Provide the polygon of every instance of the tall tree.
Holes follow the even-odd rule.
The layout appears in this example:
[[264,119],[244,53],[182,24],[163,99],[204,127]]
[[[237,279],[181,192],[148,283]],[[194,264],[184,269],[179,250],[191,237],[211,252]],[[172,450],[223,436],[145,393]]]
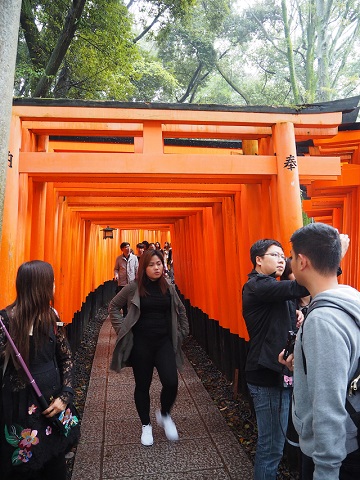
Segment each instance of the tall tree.
[[[47,25],[41,21],[46,7],[50,5],[47,1],[41,6],[29,0],[23,0],[20,21],[28,47],[30,56],[34,66],[42,70],[33,94],[34,97],[43,97],[47,95],[51,84],[62,62],[73,39],[86,2],[86,0],[74,0],[70,6],[64,19],[63,27],[60,32],[51,50],[41,42],[42,30],[47,30]],[[47,21],[51,24],[49,15]],[[40,15],[38,15],[38,8],[40,8]],[[41,30],[39,28],[40,24]]]
[[[226,79],[226,74],[222,72],[218,61],[224,53],[217,51],[216,41],[222,38],[226,20],[230,14],[230,0],[203,0],[192,7],[185,17],[177,20],[170,24],[157,35],[156,40],[158,47],[158,55],[165,67],[176,77],[178,84],[176,95],[176,101],[181,103],[186,102],[194,102],[198,97],[199,89],[206,88],[207,83],[215,72],[221,72]],[[225,44],[220,50],[227,50]]]
[[281,5],[282,15],[284,27],[284,35],[286,46],[287,52],[287,56],[289,68],[290,80],[292,86],[292,90],[295,103],[300,103],[300,98],[295,68],[295,63],[294,52],[292,44],[291,33],[291,27],[288,16],[287,5],[287,0],[281,0]]
[[[19,47],[15,87],[18,95],[36,95],[74,98],[250,104],[290,104],[309,103],[354,95],[360,91],[359,73],[360,63],[358,56],[360,25],[360,0],[259,0],[248,5],[234,0],[130,0],[126,6],[119,0],[23,0],[22,26]],[[69,22],[76,29],[65,53],[63,35]],[[75,17],[68,13],[85,1],[81,17],[75,22],[71,22]]]
[[[272,63],[290,84],[291,101],[296,103],[326,100],[330,100],[339,96],[348,96],[354,88],[359,87],[359,79],[349,75],[355,65],[360,65],[357,56],[350,55],[359,45],[360,17],[358,13],[360,6],[360,2],[356,0],[335,1],[331,0],[275,0],[256,3],[252,9],[247,10],[245,16],[260,28],[253,30],[255,39],[263,42],[265,54]],[[264,10],[269,12],[269,7],[274,14],[263,15]],[[259,59],[267,63],[259,51]]]
[[[130,3],[126,7],[121,0],[23,0],[21,16],[21,26],[15,89],[17,95],[48,97],[92,98],[99,99],[103,98],[123,100],[131,99],[136,86],[134,84],[141,74],[136,66],[141,57],[137,44],[139,36],[144,36],[150,29],[139,34],[132,31],[132,15],[129,11]],[[142,6],[148,4],[152,5],[153,11],[160,12],[163,17],[162,22],[170,21],[173,15],[178,15],[194,0],[148,0],[142,2]]]
[[[215,69],[200,77],[196,77],[198,81],[197,88],[193,101],[216,101],[216,91],[221,92],[222,99],[228,87],[226,96],[229,103],[242,103],[293,104],[306,103],[350,96],[360,92],[359,74],[360,60],[356,53],[359,46],[360,20],[358,13],[360,5],[359,0],[347,0],[343,2],[332,0],[261,0],[239,11],[238,4],[231,3],[231,14],[226,17],[223,30],[216,28],[216,38],[212,30],[205,40],[212,43],[214,51],[212,57],[216,58]],[[177,69],[186,68],[180,60],[185,59],[188,66],[187,48],[186,44],[177,42],[178,48],[182,48],[183,54],[178,54]],[[214,89],[209,90],[210,84],[217,85]],[[172,29],[178,29],[175,24]]]

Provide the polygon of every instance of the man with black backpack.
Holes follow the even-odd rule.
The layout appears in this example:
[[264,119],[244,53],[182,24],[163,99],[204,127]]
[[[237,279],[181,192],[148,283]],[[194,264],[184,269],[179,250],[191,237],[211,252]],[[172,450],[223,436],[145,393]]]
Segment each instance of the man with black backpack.
[[293,423],[299,435],[300,447],[303,455],[302,468],[302,480],[354,480],[360,477],[360,454],[356,414],[360,409],[360,393],[356,393],[357,375],[360,389],[359,363],[360,353],[360,293],[350,286],[338,284],[337,273],[342,253],[342,240],[337,230],[329,225],[318,223],[312,223],[296,231],[291,237],[292,247],[292,259],[291,266],[298,283],[306,287],[313,298],[305,320],[297,335],[294,354],[289,356],[285,363],[282,351],[278,360],[294,370]]

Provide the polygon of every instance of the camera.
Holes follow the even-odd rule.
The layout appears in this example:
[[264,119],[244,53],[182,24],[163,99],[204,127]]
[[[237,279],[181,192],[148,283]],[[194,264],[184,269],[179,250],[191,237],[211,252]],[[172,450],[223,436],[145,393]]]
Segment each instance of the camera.
[[287,342],[285,348],[283,359],[286,360],[290,354],[292,354],[294,350],[295,341],[296,337],[296,333],[293,331],[289,331],[288,334]]

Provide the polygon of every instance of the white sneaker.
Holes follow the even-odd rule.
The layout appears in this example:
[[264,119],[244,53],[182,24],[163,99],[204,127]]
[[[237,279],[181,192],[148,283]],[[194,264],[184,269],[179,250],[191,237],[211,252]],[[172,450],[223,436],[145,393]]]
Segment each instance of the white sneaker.
[[165,434],[168,440],[175,441],[177,441],[179,438],[178,432],[174,422],[169,414],[165,415],[161,414],[160,410],[156,410],[155,414],[158,425],[164,428]]
[[149,425],[143,425],[142,427],[141,444],[145,446],[149,446],[153,445],[153,439],[152,428],[151,424],[147,424]]

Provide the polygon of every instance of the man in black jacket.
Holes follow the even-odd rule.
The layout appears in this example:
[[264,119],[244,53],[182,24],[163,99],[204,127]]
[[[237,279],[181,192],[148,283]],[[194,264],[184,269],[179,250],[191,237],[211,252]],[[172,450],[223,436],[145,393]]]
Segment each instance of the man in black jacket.
[[[254,480],[275,480],[279,463],[283,453],[286,429],[288,424],[291,389],[285,387],[283,376],[283,368],[278,361],[278,354],[286,344],[288,333],[292,328],[291,310],[288,301],[309,295],[309,292],[295,281],[285,280],[280,282],[276,279],[284,272],[286,258],[281,244],[274,239],[263,239],[254,243],[250,250],[250,257],[254,268],[248,276],[249,278],[243,289],[243,314],[250,338],[248,355],[245,370],[249,391],[253,401],[256,414],[258,430],[258,439],[255,459]],[[298,324],[303,320],[303,316],[299,313]]]

